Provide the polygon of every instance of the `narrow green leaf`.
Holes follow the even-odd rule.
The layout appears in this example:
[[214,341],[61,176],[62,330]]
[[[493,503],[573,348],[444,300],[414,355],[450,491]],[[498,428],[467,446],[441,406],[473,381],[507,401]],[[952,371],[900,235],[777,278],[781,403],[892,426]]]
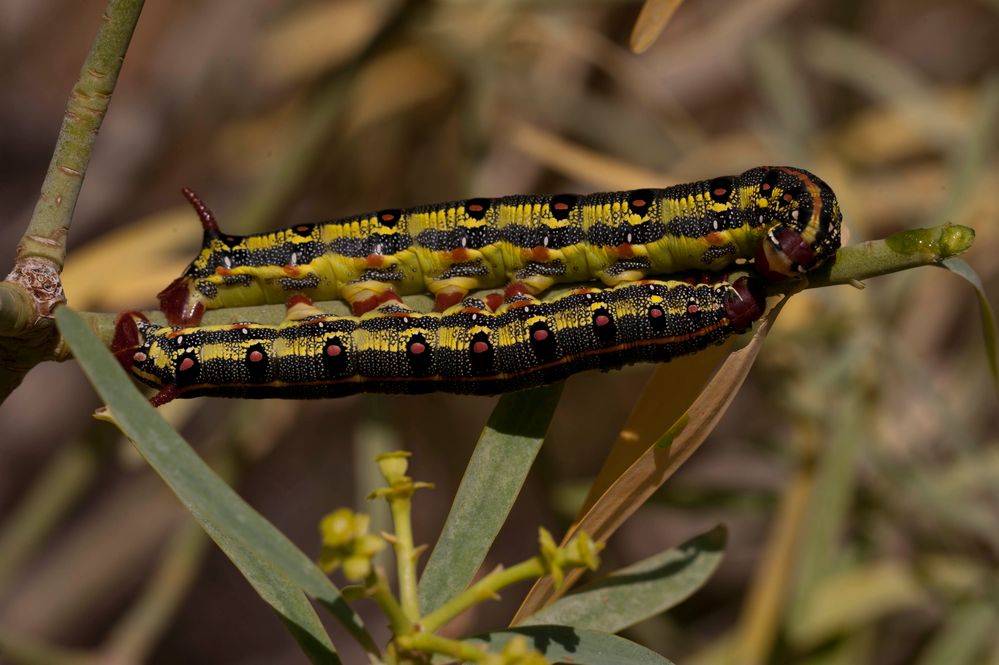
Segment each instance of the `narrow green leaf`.
[[[327,662],[338,662],[331,644],[312,608],[294,587],[298,587],[328,608],[365,647],[375,653],[377,649],[360,620],[346,604],[333,584],[308,557],[216,475],[193,450],[142,397],[106,348],[97,340],[77,313],[66,307],[59,307],[54,315],[60,330],[78,362],[112,413],[119,427],[199,522],[265,599],[281,613],[284,620],[305,633],[315,646],[321,645],[330,653]],[[301,643],[306,636],[295,634]]]
[[986,352],[995,388],[999,393],[999,354],[997,354],[997,331],[994,313],[986,296],[982,281],[975,271],[964,260],[954,257],[942,260],[942,266],[965,279],[975,288],[980,310],[982,329]]
[[706,582],[722,560],[728,533],[723,526],[719,526],[682,544],[612,573],[606,578],[584,586],[528,618],[523,625],[556,624],[615,633],[643,620],[667,610],[687,598]]
[[439,539],[428,561],[419,584],[421,611],[424,615],[436,609],[468,585],[479,568],[518,495],[543,441],[562,392],[563,383],[502,395],[481,434],[461,482]]
[[671,661],[640,645],[615,635],[598,631],[561,626],[545,625],[513,628],[476,636],[471,641],[493,652],[499,651],[506,642],[518,636],[526,638],[528,645],[542,653],[549,662],[561,662],[590,665],[672,665]]

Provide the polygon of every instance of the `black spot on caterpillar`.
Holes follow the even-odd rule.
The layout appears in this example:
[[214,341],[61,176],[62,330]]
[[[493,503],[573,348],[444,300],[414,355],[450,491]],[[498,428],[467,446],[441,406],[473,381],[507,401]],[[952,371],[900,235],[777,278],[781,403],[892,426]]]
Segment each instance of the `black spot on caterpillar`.
[[723,270],[737,260],[755,258],[757,271],[770,279],[781,279],[808,271],[831,257],[840,244],[841,214],[833,191],[812,173],[792,167],[758,167],[744,173],[665,188],[591,194],[532,195],[474,199],[375,212],[250,236],[223,235],[209,209],[189,190],[185,190],[204,226],[203,248],[184,274],[159,294],[161,307],[171,324],[196,324],[205,309],[284,302],[297,292],[316,300],[345,299],[357,316],[401,295],[429,292],[435,296],[438,313],[461,301],[471,290],[507,287],[506,294],[540,294],[552,285],[598,279],[608,286],[686,270]]
[[396,301],[385,303],[359,317],[323,314],[301,295],[292,298],[285,321],[276,326],[251,323],[198,327],[158,326],[133,311],[119,316],[112,348],[122,365],[142,382],[160,390],[152,402],[159,405],[176,397],[215,396],[250,398],[309,398],[338,397],[362,392],[495,394],[553,382],[584,370],[617,368],[631,363],[662,362],[703,349],[749,327],[763,313],[765,298],[762,280],[744,275],[736,280],[693,284],[685,281],[642,280],[607,288],[581,288],[544,301],[518,294],[494,312],[472,297],[442,313],[419,313]]

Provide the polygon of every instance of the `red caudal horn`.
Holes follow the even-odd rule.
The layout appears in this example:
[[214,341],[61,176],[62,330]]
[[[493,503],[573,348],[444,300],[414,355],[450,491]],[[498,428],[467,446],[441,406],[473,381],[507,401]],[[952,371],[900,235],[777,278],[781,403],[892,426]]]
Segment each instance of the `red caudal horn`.
[[190,203],[198,216],[206,235],[212,237],[216,237],[221,234],[219,226],[216,219],[211,211],[195,192],[189,188],[185,187],[180,191]]

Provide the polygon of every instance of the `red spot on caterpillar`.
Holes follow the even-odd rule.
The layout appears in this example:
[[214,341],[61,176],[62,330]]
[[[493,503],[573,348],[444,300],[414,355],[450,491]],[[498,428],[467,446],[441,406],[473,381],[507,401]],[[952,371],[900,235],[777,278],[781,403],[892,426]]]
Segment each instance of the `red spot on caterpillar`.
[[709,232],[705,238],[708,244],[713,245],[718,245],[725,244],[727,241],[724,235],[720,233],[716,232]]
[[651,318],[659,318],[664,316],[664,312],[661,308],[657,307],[650,308],[649,314]]
[[[295,294],[290,297],[287,301],[286,305],[289,309],[294,306],[300,304],[311,306],[313,302],[310,298],[302,294]],[[244,325],[239,327],[245,327]]]
[[550,260],[550,251],[545,246],[535,246],[531,251],[531,260],[543,263]]
[[288,276],[292,277],[296,277],[300,276],[301,272],[300,268],[298,266],[290,265],[283,266],[283,270]]
[[342,352],[342,348],[338,345],[332,344],[326,348],[326,354],[331,357],[335,357],[339,356]]
[[477,203],[474,203],[467,206],[467,210],[474,212],[480,212],[484,209],[482,205]]
[[724,196],[727,192],[728,190],[724,188],[716,188],[712,192],[714,196],[718,196],[719,197]]
[[538,329],[533,332],[532,336],[534,340],[539,342],[543,341],[548,338],[549,334],[547,330],[543,329]]
[[764,182],[761,186],[762,191],[768,191],[770,190],[772,186],[768,183]]
[[189,357],[185,357],[181,362],[178,368],[178,372],[184,372],[189,370],[193,368],[195,364],[193,359]]
[[639,207],[638,208],[644,207],[648,204],[647,203],[644,199],[639,198],[635,199],[630,203],[635,207]]
[[456,263],[460,263],[468,261],[470,257],[469,252],[465,247],[459,247],[451,250],[450,255],[451,260]]
[[254,350],[250,352],[247,358],[250,362],[254,362],[254,363],[262,361],[264,358],[264,354],[258,350]]
[[402,302],[401,297],[395,291],[391,289],[386,289],[378,298],[379,304],[390,301]]
[[533,295],[527,285],[522,282],[514,282],[505,287],[505,293],[507,300],[518,295]]
[[351,309],[354,316],[360,316],[376,308],[383,303],[392,300],[402,302],[400,297],[393,289],[388,289],[378,295],[373,295],[367,298],[356,300],[351,302]]
[[376,308],[380,304],[378,299],[375,295],[364,299],[353,301],[351,304],[351,311],[354,316],[358,317]]
[[436,294],[435,299],[434,312],[442,312],[451,307],[457,304],[463,299],[464,295],[463,291],[450,288]]
[[416,355],[424,353],[426,351],[426,347],[423,343],[415,342],[410,345],[409,350],[412,354]]
[[689,304],[687,308],[687,312],[690,313],[695,313],[699,311],[699,306],[695,304]]
[[608,325],[610,322],[610,318],[606,315],[601,314],[594,318],[594,322],[597,327]]
[[295,227],[295,230],[299,232],[303,233],[310,230],[310,227],[306,225],[300,225]]
[[484,353],[489,350],[489,345],[485,342],[480,340],[475,342],[472,347],[472,351],[475,353]]
[[785,193],[782,198],[786,202],[790,202],[794,199],[791,193]]
[[387,222],[391,221],[395,219],[395,214],[391,213],[383,213],[381,216],[381,220],[385,222]]
[[382,254],[372,253],[365,258],[367,268],[379,268],[383,266],[385,262],[385,258]]
[[144,362],[148,358],[146,354],[138,350],[133,356],[133,361],[139,363]]
[[620,258],[632,258],[634,255],[633,246],[628,243],[623,243],[613,248],[613,253]]
[[569,205],[567,203],[563,202],[556,202],[553,207],[555,210],[564,211],[569,209]]
[[497,293],[490,293],[485,298],[485,302],[487,306],[490,310],[495,311],[504,303],[504,298],[503,294]]

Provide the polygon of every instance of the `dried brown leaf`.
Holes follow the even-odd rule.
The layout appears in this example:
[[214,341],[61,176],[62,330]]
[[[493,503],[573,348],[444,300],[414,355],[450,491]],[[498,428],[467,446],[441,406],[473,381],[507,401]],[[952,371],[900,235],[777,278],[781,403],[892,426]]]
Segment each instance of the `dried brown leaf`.
[[[598,542],[605,542],[699,447],[721,419],[745,379],[780,308],[779,303],[758,328],[748,344],[728,357],[688,409],[619,476],[589,509],[582,513],[564,535],[563,544],[582,529]],[[556,590],[549,576],[538,580],[525,599],[514,620],[514,624],[554,601],[569,589],[582,571],[574,571],[566,576],[566,582]]]

